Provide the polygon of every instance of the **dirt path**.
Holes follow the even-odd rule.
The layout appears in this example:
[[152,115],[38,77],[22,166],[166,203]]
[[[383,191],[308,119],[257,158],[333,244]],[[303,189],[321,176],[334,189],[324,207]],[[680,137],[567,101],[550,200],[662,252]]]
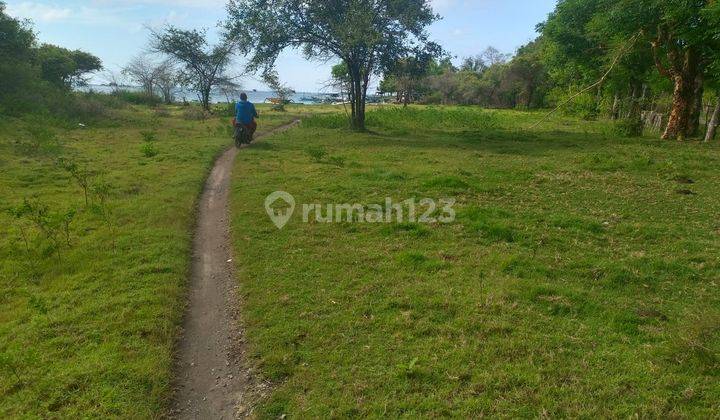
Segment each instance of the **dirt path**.
[[[191,277],[189,283],[189,303],[183,324],[184,332],[177,348],[175,383],[176,390],[171,413],[173,418],[190,419],[231,419],[247,415],[251,409],[252,399],[262,392],[262,386],[253,376],[245,359],[243,334],[238,322],[238,298],[236,293],[237,283],[234,273],[233,253],[230,239],[228,201],[231,172],[238,150],[233,146],[218,159],[206,183],[199,205],[197,226],[193,246]],[[287,129],[299,123],[295,121],[258,137],[258,139]]]

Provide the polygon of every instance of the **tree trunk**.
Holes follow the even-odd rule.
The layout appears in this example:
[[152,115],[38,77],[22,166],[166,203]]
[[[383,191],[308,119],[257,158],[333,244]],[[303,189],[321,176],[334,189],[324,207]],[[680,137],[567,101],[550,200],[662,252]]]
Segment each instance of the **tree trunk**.
[[361,76],[359,66],[355,65],[348,65],[351,79],[352,95],[351,93],[352,98],[351,102],[352,104],[351,127],[356,130],[364,130],[365,126],[364,115],[362,104],[363,101]]
[[619,109],[620,103],[619,94],[615,92],[614,99],[611,111],[611,119],[616,121],[619,117]]
[[694,90],[694,78],[690,78],[684,73],[674,75],[674,82],[675,86],[673,94],[672,107],[667,127],[662,137],[664,139],[673,139],[684,140],[689,133],[689,126]]
[[641,84],[637,83],[633,85],[632,90],[631,99],[628,112],[628,119],[638,121],[641,119],[642,108],[641,99],[641,92],[642,88]]
[[209,112],[210,110],[210,101],[211,87],[203,87],[200,92],[201,98],[201,104],[204,110]]
[[693,99],[691,103],[691,107],[688,125],[688,137],[696,137],[700,135],[700,119],[702,112],[702,107],[704,91],[704,78],[702,73],[699,73],[694,81],[693,92]]
[[705,138],[705,142],[709,142],[713,140],[715,136],[717,128],[720,123],[720,98],[718,98],[716,106],[712,116],[709,122]]

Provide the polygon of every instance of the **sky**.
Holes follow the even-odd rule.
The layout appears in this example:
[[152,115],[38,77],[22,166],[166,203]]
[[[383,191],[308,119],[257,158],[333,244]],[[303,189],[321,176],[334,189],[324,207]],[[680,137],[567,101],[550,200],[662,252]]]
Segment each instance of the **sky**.
[[[149,34],[148,27],[157,28],[170,24],[185,28],[208,28],[211,33],[216,33],[217,24],[225,18],[225,0],[4,0],[7,4],[7,12],[12,16],[31,20],[41,42],[55,44],[71,49],[83,49],[101,58],[106,68],[117,71],[133,57],[147,48]],[[456,60],[481,53],[487,46],[493,46],[503,52],[510,53],[537,36],[535,26],[544,20],[554,7],[556,0],[431,0],[434,10],[443,17],[430,28],[431,38],[441,44]],[[280,57],[276,67],[282,80],[297,91],[318,92],[329,78],[332,63],[308,62],[297,52],[289,50]],[[242,80],[243,88],[263,90],[265,86],[256,76],[248,75]],[[243,58],[239,57],[235,65],[238,73],[242,70]],[[102,78],[96,77],[94,82],[102,82]]]

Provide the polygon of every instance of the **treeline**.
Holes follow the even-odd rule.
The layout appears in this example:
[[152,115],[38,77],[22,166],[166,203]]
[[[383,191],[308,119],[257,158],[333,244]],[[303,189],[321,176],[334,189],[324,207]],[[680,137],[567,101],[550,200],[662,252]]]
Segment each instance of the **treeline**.
[[496,108],[539,108],[547,105],[547,95],[551,85],[547,73],[539,56],[540,50],[538,42],[533,42],[517,50],[517,55],[512,57],[490,47],[477,56],[465,58],[460,66],[456,66],[447,58],[439,61],[431,58],[424,63],[416,57],[403,59],[381,82],[379,87],[380,93],[394,93],[398,101],[403,103],[416,102],[435,104],[479,105]]
[[660,129],[665,139],[705,136],[708,140],[713,137],[720,114],[719,90],[720,84],[720,2],[711,0],[561,0],[545,22],[537,26],[541,36],[519,49],[513,57],[507,57],[491,48],[479,56],[465,59],[462,65],[456,67],[448,60],[418,55],[401,59],[386,75],[380,86],[381,92],[394,92],[400,102],[467,104],[507,108],[537,108],[561,106],[562,111],[590,119],[604,116],[622,121],[630,136],[639,134],[644,127]]
[[56,115],[65,113],[82,114],[84,104],[76,102],[70,93],[73,87],[84,84],[88,75],[101,69],[102,65],[100,59],[91,54],[77,50],[73,51],[53,45],[39,44],[34,33],[28,23],[8,16],[5,11],[6,5],[0,1],[0,82],[0,114],[17,115],[28,113],[52,113]]

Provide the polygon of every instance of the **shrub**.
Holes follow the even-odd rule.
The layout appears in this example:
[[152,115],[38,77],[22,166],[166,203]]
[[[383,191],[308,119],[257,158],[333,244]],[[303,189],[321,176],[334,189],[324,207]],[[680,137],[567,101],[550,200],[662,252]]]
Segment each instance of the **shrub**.
[[68,101],[68,106],[66,109],[66,113],[67,117],[76,119],[89,120],[106,117],[108,114],[107,107],[99,100],[93,97],[78,96],[74,100]]
[[236,102],[228,102],[223,108],[223,115],[229,117],[234,117],[236,114]]
[[141,131],[140,133],[144,142],[152,142],[157,140],[157,132],[153,130],[150,130],[146,131]]
[[641,119],[622,119],[614,123],[613,130],[613,134],[617,136],[624,137],[640,137],[643,133],[644,125]]
[[157,156],[159,153],[155,147],[153,143],[144,143],[141,148],[141,152],[145,157],[150,158]]
[[153,95],[148,95],[143,92],[125,91],[120,91],[113,95],[126,102],[136,105],[145,105],[153,107],[160,105],[164,102],[159,96]]
[[198,106],[188,106],[183,112],[183,118],[186,120],[199,121],[206,120],[209,116],[208,112]]
[[576,97],[577,92],[561,90],[556,90],[551,93],[552,101],[558,105],[562,104],[561,111],[563,115],[575,117],[588,121],[598,119],[599,111],[595,96],[589,93],[584,93]]
[[48,124],[41,118],[30,117],[27,121],[25,128],[25,130],[29,135],[30,143],[21,145],[31,153],[57,153],[60,149],[60,143],[56,135],[52,130],[48,128]]

